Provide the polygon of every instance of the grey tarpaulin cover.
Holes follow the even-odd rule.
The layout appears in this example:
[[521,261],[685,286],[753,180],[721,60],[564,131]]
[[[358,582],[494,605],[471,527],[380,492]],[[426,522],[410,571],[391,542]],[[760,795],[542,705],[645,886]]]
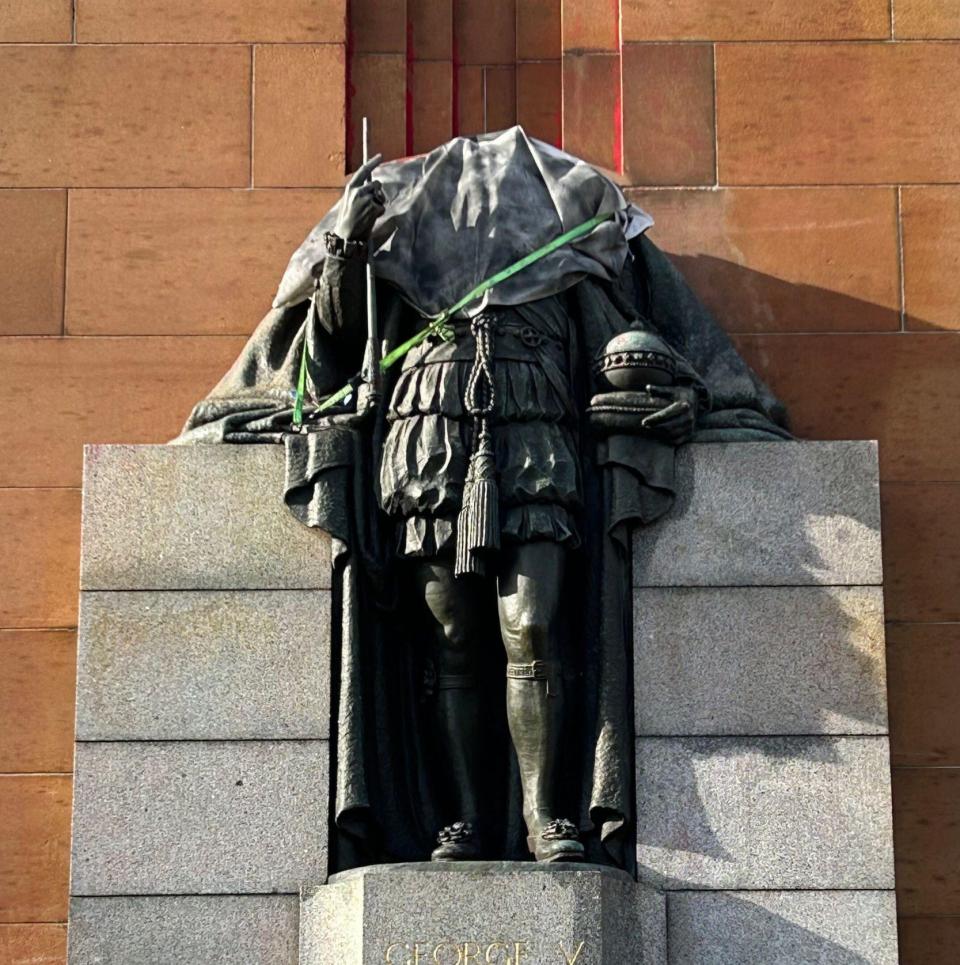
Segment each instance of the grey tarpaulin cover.
[[[425,736],[421,653],[427,635],[394,553],[393,525],[380,510],[376,488],[387,404],[366,427],[339,423],[305,434],[290,433],[294,390],[305,338],[310,356],[309,386],[314,400],[335,390],[360,367],[364,333],[348,342],[305,326],[309,267],[322,258],[321,231],[336,220],[331,212],[297,252],[286,272],[274,309],[263,319],[229,372],[192,413],[177,443],[280,443],[286,447],[286,476],[282,496],[298,520],[329,532],[334,539],[336,826],[332,870],[376,860],[419,860],[428,855],[437,826],[435,763]],[[667,258],[643,234],[651,219],[625,201],[617,186],[584,163],[529,139],[517,128],[497,135],[456,139],[426,156],[384,165],[375,174],[384,184],[389,208],[373,232],[381,333],[387,350],[423,326],[422,312],[437,313],[494,272],[601,211],[617,212],[617,219],[491,294],[492,303],[515,304],[568,288],[576,318],[571,357],[585,387],[592,359],[608,338],[644,321],[692,365],[713,403],[698,413],[695,442],[788,438],[783,408],[746,364]],[[629,529],[657,518],[672,502],[672,456],[640,436],[621,435],[594,446],[585,434],[581,455],[585,505],[580,527],[586,538],[571,572],[569,592],[578,598],[566,668],[571,678],[570,725],[564,752],[564,788],[592,859],[630,863],[633,740],[629,662]],[[501,814],[489,824],[502,856],[523,856],[516,774],[510,770],[503,719],[503,647],[490,645],[489,738],[484,783]],[[363,300],[362,285],[342,297]],[[392,383],[388,373],[383,398],[389,401]]]
[[[613,280],[620,272],[627,256],[627,242],[649,228],[653,219],[626,200],[618,187],[588,164],[545,143],[528,137],[520,126],[473,138],[457,138],[421,157],[381,164],[374,173],[386,196],[386,213],[377,222],[369,244],[377,277],[393,284],[424,314],[435,315],[459,300],[464,294],[516,260],[600,213],[615,212],[617,217],[572,245],[567,245],[490,290],[485,300],[467,308],[465,314],[475,314],[485,305],[516,305],[565,290],[587,275]],[[273,303],[276,308],[291,306],[310,296],[312,267],[326,256],[322,235],[336,225],[339,203],[324,217],[292,257]]]

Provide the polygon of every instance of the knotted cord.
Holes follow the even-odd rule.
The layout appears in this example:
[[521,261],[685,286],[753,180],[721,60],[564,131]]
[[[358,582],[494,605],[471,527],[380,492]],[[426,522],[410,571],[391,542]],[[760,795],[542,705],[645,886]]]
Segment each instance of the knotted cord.
[[489,418],[494,413],[496,398],[493,365],[494,357],[494,332],[495,322],[490,316],[482,314],[471,319],[471,331],[476,343],[474,361],[466,384],[464,403],[467,410],[474,420],[474,453],[481,448],[491,446]]
[[499,515],[499,497],[492,434],[490,422],[496,407],[496,393],[493,363],[495,356],[495,318],[483,313],[471,319],[471,332],[475,341],[475,355],[464,393],[464,406],[473,419],[473,444],[464,489],[462,507],[458,517],[454,575],[483,571],[483,561],[476,551],[498,549],[500,536]]

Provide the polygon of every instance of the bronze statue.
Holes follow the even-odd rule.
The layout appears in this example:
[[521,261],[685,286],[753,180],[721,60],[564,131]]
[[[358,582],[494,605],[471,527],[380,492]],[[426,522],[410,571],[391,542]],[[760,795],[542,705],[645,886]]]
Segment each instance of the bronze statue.
[[[433,835],[432,860],[520,857],[520,839],[537,861],[606,860],[628,865],[632,789],[629,650],[628,528],[654,520],[672,505],[674,448],[690,441],[786,437],[782,411],[643,232],[651,222],[602,173],[515,130],[455,140],[424,157],[381,165],[376,157],[353,176],[340,202],[293,256],[275,305],[232,370],[192,415],[180,441],[283,442],[287,455],[286,503],[301,520],[334,536],[338,601],[337,864],[424,858]],[[382,350],[388,355],[460,297],[557,236],[590,219],[605,219],[589,232],[484,292],[384,372],[382,394],[358,391],[368,323],[364,268],[374,265]],[[346,404],[326,408],[323,401],[353,376]],[[300,373],[306,405],[291,402]]]

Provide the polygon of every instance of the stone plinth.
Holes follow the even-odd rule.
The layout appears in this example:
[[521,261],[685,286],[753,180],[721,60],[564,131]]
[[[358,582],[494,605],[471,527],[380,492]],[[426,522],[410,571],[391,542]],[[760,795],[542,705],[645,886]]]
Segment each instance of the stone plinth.
[[302,884],[326,875],[329,798],[327,742],[323,741],[242,741],[87,742],[79,745],[76,752],[73,856],[71,870],[72,895],[296,893]]
[[636,531],[634,543],[634,586],[873,585],[881,583],[879,483],[875,442],[750,443],[697,444],[683,448],[678,455],[677,501],[673,511],[650,526]]
[[876,737],[731,737],[723,738],[640,738],[637,747],[638,816],[637,849],[641,879],[665,888],[743,889],[866,889],[893,888],[893,873],[889,757],[886,739]]
[[85,448],[80,582],[82,590],[235,589],[329,588],[330,584],[330,550],[327,536],[299,524],[283,505],[284,449],[276,445],[232,445],[162,446],[89,446]]
[[887,734],[883,604],[880,586],[778,587],[687,587],[636,589],[634,597],[635,663],[635,721],[639,735],[737,735]]
[[82,741],[191,739],[195,740],[313,738],[329,738],[330,593],[321,590],[83,592],[79,623],[77,739]]
[[898,965],[895,898],[893,891],[724,891],[675,893],[670,896],[669,936],[670,965],[856,965]]
[[325,885],[303,891],[300,924],[300,965],[365,965],[374,961],[402,965],[414,962],[462,965],[475,962],[520,965],[666,965],[665,902],[661,893],[636,883],[626,873],[594,865],[469,862],[455,865],[421,864],[379,865],[337,875]]

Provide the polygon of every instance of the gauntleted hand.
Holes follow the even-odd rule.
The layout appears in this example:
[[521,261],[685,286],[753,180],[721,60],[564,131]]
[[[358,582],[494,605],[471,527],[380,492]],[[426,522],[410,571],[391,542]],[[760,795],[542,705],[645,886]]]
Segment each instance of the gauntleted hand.
[[354,387],[352,395],[337,407],[333,407],[325,413],[312,416],[306,425],[306,431],[320,431],[326,428],[337,427],[361,428],[373,419],[381,400],[381,395],[365,382]]
[[372,172],[380,162],[382,155],[377,154],[359,168],[347,183],[341,202],[335,231],[337,235],[347,241],[367,241],[378,217],[382,215],[385,209],[385,199],[382,187],[379,181],[371,180]]
[[697,392],[688,386],[663,386],[647,385],[646,392],[655,398],[663,399],[667,404],[661,409],[644,418],[640,424],[674,445],[679,445],[690,441],[694,433],[697,407]]

